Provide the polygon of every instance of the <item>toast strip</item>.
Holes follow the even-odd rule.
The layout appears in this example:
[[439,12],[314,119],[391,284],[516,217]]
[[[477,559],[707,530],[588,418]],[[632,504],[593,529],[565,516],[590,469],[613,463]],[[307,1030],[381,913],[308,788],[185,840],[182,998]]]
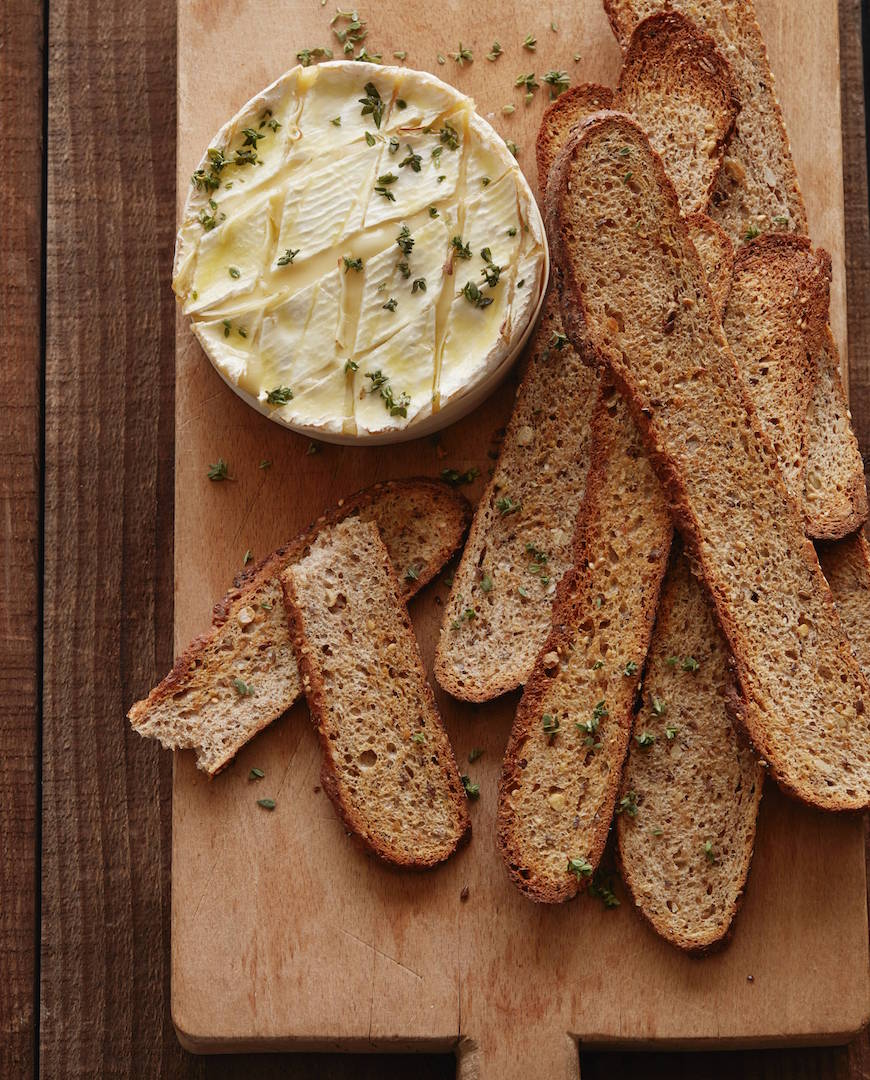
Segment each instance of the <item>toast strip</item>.
[[803,501],[807,453],[806,418],[815,390],[817,363],[827,327],[831,263],[826,251],[814,252],[807,237],[767,234],[743,246],[735,257],[731,290],[722,326],[748,392],[777,455],[787,490],[798,505]]
[[678,11],[662,11],[646,19],[636,27],[626,50],[612,109],[633,115],[648,135],[676,189],[684,214],[706,211],[740,110],[740,100],[731,68],[711,37]]
[[534,667],[517,710],[505,756],[499,791],[498,842],[511,878],[524,895],[541,902],[565,902],[587,886],[603,852],[612,818],[631,727],[640,672],[646,655],[672,535],[672,525],[658,482],[622,398],[606,388],[601,393],[593,425],[593,458],[575,537],[575,566],[559,585],[551,633]]
[[[736,246],[759,233],[775,232],[808,233],[807,216],[775,88],[766,49],[751,0],[604,0],[604,7],[621,48],[628,50],[631,37],[641,20],[667,9],[681,12],[709,33],[732,66],[742,107],[711,201],[709,214],[722,225]],[[805,502],[807,533],[814,538],[835,539],[851,534],[867,519],[868,509],[862,460],[848,422],[848,404],[841,378],[837,346],[829,332],[816,364],[815,390],[806,425],[808,435]]]
[[688,560],[676,547],[664,582],[643,683],[643,702],[625,767],[617,816],[618,855],[621,873],[637,908],[657,932],[673,945],[690,952],[706,952],[726,939],[741,900],[751,862],[764,770],[727,711],[724,689],[729,683],[729,652],[701,587],[691,573]]
[[857,660],[865,674],[870,677],[870,600],[870,546],[863,532],[859,532],[836,543],[820,543],[816,545],[822,569],[833,595],[839,617]]
[[[475,702],[490,700],[523,684],[548,633],[557,583],[571,564],[574,523],[584,492],[590,456],[590,425],[597,394],[597,376],[563,335],[557,296],[551,291],[527,352],[528,360],[493,476],[480,500],[444,612],[434,669],[439,684],[454,697]],[[537,140],[538,169],[544,188],[549,164],[575,122],[611,102],[611,90],[587,83],[562,94],[548,109]]]
[[[610,113],[591,118],[575,134],[555,164],[546,199],[549,235],[553,238],[557,282],[569,337],[578,326],[626,397],[712,600],[717,619],[733,653],[742,696],[738,704],[751,738],[782,787],[808,803],[832,811],[870,806],[870,724],[865,709],[870,691],[842,631],[813,547],[804,535],[802,514],[787,494],[775,458],[722,333],[702,268],[661,162],[638,125],[628,117]],[[623,183],[627,146],[633,182]]]
[[439,716],[396,575],[376,525],[356,518],[322,530],[303,559],[289,566],[280,576],[302,683],[323,751],[322,784],[345,824],[371,852],[394,865],[420,869],[431,867],[451,856],[470,833],[467,802],[450,743]]
[[289,709],[300,695],[301,688],[281,596],[279,576],[286,566],[300,558],[321,529],[352,515],[376,522],[395,563],[405,596],[409,598],[430,581],[462,543],[470,514],[467,501],[441,481],[422,478],[375,484],[341,501],[305,532],[236,578],[234,589],[215,606],[213,629],[193,641],[176,661],[172,670],[144,699],[133,705],[128,714],[133,729],[143,736],[157,738],[166,749],[195,749],[198,767],[212,777],[228,765],[245,743]]

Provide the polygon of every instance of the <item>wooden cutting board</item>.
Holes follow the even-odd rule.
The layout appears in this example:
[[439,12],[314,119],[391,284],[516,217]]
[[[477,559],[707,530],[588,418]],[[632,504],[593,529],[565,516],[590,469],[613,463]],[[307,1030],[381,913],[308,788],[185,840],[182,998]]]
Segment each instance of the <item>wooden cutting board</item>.
[[[825,816],[789,802],[767,786],[748,894],[729,948],[702,962],[681,956],[648,930],[627,902],[611,912],[589,897],[556,909],[533,906],[510,885],[494,847],[497,775],[517,698],[475,708],[438,695],[460,763],[480,781],[472,844],[442,869],[423,875],[397,873],[368,860],[349,842],[318,782],[319,752],[302,704],[247,746],[234,767],[211,783],[195,769],[192,754],[176,760],[173,810],[172,1013],[183,1044],[195,1051],[302,1049],[457,1049],[462,1077],[577,1077],[577,1041],[601,1045],[728,1045],[844,1041],[862,1025],[870,999],[863,829],[860,818]],[[226,388],[181,322],[177,354],[176,501],[176,645],[208,626],[210,607],[249,550],[261,557],[339,497],[378,479],[478,466],[482,477],[468,493],[479,496],[495,434],[510,413],[513,383],[441,438],[378,449],[315,448],[254,413]],[[432,71],[470,93],[501,133],[521,146],[520,161],[534,187],[534,137],[546,99],[541,91],[529,107],[513,84],[518,73],[564,68],[573,81],[615,82],[620,59],[598,0],[555,0],[544,7],[500,0],[483,5],[384,0],[365,11],[369,52],[407,51],[408,64]],[[293,63],[299,48],[330,44],[329,9],[314,0],[181,0],[178,11],[178,205],[186,198],[189,174],[222,121]],[[844,235],[836,0],[804,3],[757,0],[810,215],[813,239],[834,255],[833,326],[845,358]],[[426,661],[431,661],[446,586],[441,580],[413,604],[412,613]],[[205,470],[221,456],[229,463],[232,482],[209,483]],[[448,56],[462,40],[476,59],[462,68]],[[495,64],[484,59],[496,37],[505,53]],[[472,768],[465,764],[471,746],[486,748]],[[538,38],[536,53],[520,47],[528,32]],[[268,813],[255,800],[268,795],[278,804]],[[253,765],[266,773],[257,784],[246,779]]]

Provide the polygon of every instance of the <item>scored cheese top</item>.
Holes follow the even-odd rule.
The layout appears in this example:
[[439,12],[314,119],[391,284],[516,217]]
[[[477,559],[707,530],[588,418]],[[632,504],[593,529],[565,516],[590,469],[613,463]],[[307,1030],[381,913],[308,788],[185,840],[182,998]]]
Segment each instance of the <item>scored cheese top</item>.
[[540,215],[526,180],[503,140],[474,110],[473,101],[428,73],[352,61],[339,61],[291,70],[243,108],[216,136],[195,175],[177,238],[173,287],[200,343],[221,374],[272,418],[294,427],[356,436],[409,426],[468,393],[516,350],[537,307],[545,284],[545,239]]

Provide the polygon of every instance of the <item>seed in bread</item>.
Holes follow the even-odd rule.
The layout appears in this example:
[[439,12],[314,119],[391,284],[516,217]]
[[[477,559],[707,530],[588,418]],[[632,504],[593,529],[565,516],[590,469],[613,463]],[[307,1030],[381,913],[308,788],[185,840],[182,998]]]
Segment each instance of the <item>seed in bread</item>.
[[726,939],[744,890],[753,851],[756,819],[763,786],[763,768],[729,713],[723,691],[729,680],[729,649],[717,626],[703,590],[690,571],[688,559],[679,552],[670,564],[663,586],[643,682],[642,704],[635,725],[636,734],[646,732],[654,741],[647,747],[632,739],[625,767],[616,817],[620,870],[638,910],[667,941],[689,952],[704,952]]
[[304,558],[285,569],[281,578],[302,683],[323,752],[321,782],[348,829],[374,854],[398,866],[426,869],[452,855],[470,832],[466,797],[446,731],[441,722],[394,569],[374,523],[353,518],[320,531]]
[[[706,211],[741,106],[731,68],[711,37],[678,11],[659,12],[637,24],[625,54],[613,108],[633,115],[647,133],[677,191],[684,213]],[[625,175],[630,180],[631,168],[627,165]]]
[[172,671],[143,700],[133,705],[128,715],[133,729],[143,736],[157,738],[166,749],[194,749],[198,767],[212,776],[227,766],[247,742],[291,707],[301,691],[278,576],[288,564],[300,558],[319,529],[351,515],[376,522],[393,559],[405,596],[412,596],[430,581],[461,544],[469,519],[467,500],[440,481],[421,478],[376,484],[341,501],[307,531],[237,577],[234,589],[215,606],[214,625],[209,633],[195,639],[176,661]]
[[[583,124],[556,161],[547,192],[547,220],[567,334],[591,343],[630,405],[715,608],[715,613],[733,653],[741,692],[737,707],[754,743],[782,787],[811,805],[835,811],[870,806],[870,689],[846,641],[811,543],[804,536],[802,513],[786,492],[772,447],[764,433],[721,330],[702,267],[661,162],[638,125],[622,114],[600,114]],[[635,183],[623,184],[626,146]]]
[[544,903],[568,900],[587,886],[603,852],[611,822],[629,735],[640,673],[646,655],[672,535],[671,522],[660,487],[621,396],[604,389],[600,397],[593,426],[593,459],[575,536],[575,567],[560,584],[551,632],[538,657],[517,710],[505,756],[499,790],[498,843],[512,881],[527,897]]

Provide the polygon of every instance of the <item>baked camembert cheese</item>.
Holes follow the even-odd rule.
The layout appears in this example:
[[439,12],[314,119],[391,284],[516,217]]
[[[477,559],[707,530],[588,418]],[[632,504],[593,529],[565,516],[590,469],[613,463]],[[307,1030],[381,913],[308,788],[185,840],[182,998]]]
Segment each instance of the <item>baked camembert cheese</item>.
[[511,152],[466,96],[427,73],[359,62],[339,61],[291,70],[243,108],[215,137],[194,176],[177,239],[173,286],[198,340],[222,376],[267,414],[291,427],[354,436],[412,426],[479,385],[515,352],[535,312],[546,281],[545,235],[535,200]]

